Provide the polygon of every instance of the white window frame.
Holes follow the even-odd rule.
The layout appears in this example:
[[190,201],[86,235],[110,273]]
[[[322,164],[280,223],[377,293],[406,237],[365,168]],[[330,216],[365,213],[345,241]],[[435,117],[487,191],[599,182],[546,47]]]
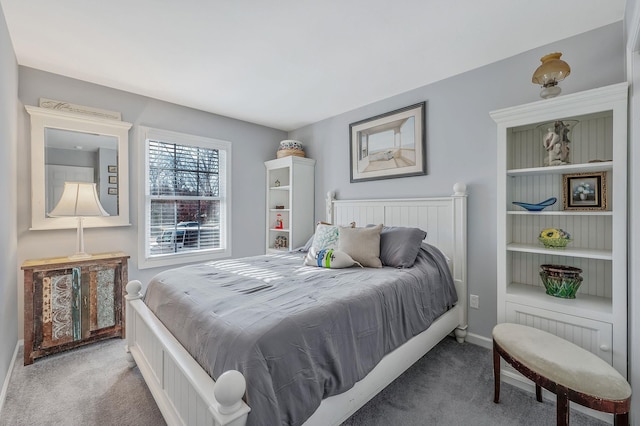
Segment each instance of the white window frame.
[[[140,157],[144,162],[139,174],[140,178],[141,201],[138,211],[139,234],[138,255],[138,268],[143,269],[207,261],[231,256],[231,150],[232,144],[226,141],[143,126],[139,126],[139,137]],[[149,139],[182,145],[196,146],[209,149],[218,149],[220,153],[220,239],[220,248],[190,252],[184,252],[165,254],[158,256],[150,256],[150,244],[147,234],[150,223],[150,207],[151,201],[149,179]]]

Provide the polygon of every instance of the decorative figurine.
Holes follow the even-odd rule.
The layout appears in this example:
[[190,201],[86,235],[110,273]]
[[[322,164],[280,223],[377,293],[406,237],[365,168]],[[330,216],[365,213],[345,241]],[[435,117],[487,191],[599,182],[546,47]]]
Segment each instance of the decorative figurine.
[[554,128],[548,128],[546,133],[543,137],[543,145],[548,154],[548,155],[544,160],[544,166],[554,166],[568,164],[570,163],[569,158],[570,151],[569,146],[570,141],[568,138],[570,127],[558,119],[554,124]]
[[274,247],[274,248],[278,249],[283,248],[287,248],[288,245],[287,238],[286,236],[278,236],[275,238]]
[[280,185],[280,181],[278,180],[276,180],[274,184],[275,187],[279,187]]
[[283,223],[282,216],[279,212],[276,216],[276,219],[274,228],[277,229],[283,229]]

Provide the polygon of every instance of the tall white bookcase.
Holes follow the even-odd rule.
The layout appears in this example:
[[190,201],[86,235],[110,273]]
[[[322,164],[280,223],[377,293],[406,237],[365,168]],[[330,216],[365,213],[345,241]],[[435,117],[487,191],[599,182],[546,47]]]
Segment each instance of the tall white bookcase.
[[[296,156],[289,156],[265,162],[266,176],[266,253],[287,251],[304,245],[315,229],[314,216],[314,180],[315,160]],[[276,247],[276,241],[278,237],[286,239],[286,247]],[[277,219],[282,219],[282,227],[277,229],[276,224]]]
[[[590,351],[610,363],[626,378],[627,374],[627,99],[628,87],[626,83],[614,85],[495,111],[490,114],[497,124],[498,157],[497,162],[497,320],[533,326],[562,337]],[[607,210],[579,211],[563,210],[563,174],[606,172],[608,205]],[[539,275],[540,264],[562,264],[581,268],[584,279],[575,299],[564,299],[547,295]],[[547,153],[542,144],[544,124],[557,120],[578,120],[570,133],[570,165],[544,166],[543,160]],[[537,240],[540,230],[551,227],[563,229],[571,234],[573,241],[564,249],[546,249]],[[557,203],[539,212],[530,212],[511,203],[515,201],[537,203],[555,196]],[[518,379],[517,374],[507,372],[513,379]]]

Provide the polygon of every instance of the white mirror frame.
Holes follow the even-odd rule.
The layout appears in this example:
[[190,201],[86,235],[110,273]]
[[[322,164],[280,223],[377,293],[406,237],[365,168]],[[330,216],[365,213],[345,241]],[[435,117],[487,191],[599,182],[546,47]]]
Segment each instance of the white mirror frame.
[[132,125],[126,122],[57,110],[30,106],[24,106],[31,117],[31,200],[32,222],[31,230],[64,229],[77,228],[77,219],[73,217],[48,217],[46,212],[45,193],[45,129],[50,128],[112,136],[117,139],[118,153],[118,215],[103,217],[85,217],[84,222],[84,227],[104,227],[129,226],[129,183],[128,150],[128,132]]

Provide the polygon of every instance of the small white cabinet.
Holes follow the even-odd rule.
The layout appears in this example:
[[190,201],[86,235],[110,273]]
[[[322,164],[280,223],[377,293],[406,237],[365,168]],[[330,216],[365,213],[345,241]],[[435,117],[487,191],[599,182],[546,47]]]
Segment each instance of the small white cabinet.
[[[498,156],[497,161],[497,321],[528,325],[556,334],[594,353],[610,363],[626,378],[627,372],[627,83],[613,85],[491,112],[491,116],[497,123]],[[604,173],[606,178],[607,208],[599,210],[564,210],[563,196],[570,196],[564,187],[563,174]],[[584,279],[575,299],[564,299],[547,295],[539,275],[540,264],[561,264],[581,268]],[[577,120],[570,132],[570,164],[545,166],[546,151],[543,142],[544,123]],[[536,240],[540,232],[544,228],[561,228],[571,234],[572,242],[564,249],[547,249]],[[555,196],[557,203],[538,212],[528,211],[512,203],[516,201],[537,203]]]
[[315,160],[296,156],[289,156],[265,162],[266,176],[266,253],[273,252],[287,251],[304,245],[315,229],[314,218],[314,180]]

